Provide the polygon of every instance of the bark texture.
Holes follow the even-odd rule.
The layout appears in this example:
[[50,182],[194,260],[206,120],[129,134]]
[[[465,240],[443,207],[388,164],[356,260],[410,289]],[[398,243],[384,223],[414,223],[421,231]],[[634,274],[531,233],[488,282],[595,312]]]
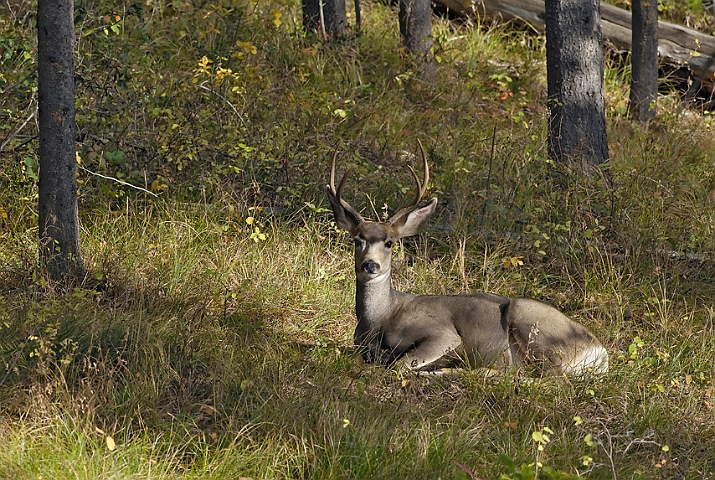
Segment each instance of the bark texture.
[[431,15],[431,0],[399,0],[399,24],[402,43],[406,50],[415,60],[421,79],[430,82],[434,81],[436,68],[435,68],[433,55],[431,50],[433,45]]
[[83,273],[83,265],[80,253],[76,174],[77,173],[73,51],[74,31],[74,0],[38,0],[38,82],[39,104],[39,153],[40,161],[39,184],[39,223],[40,259],[52,278],[60,278],[69,275],[77,275]]
[[325,29],[325,33],[332,38],[340,38],[345,37],[348,33],[348,27],[345,0],[302,0],[303,20],[303,25],[306,30],[315,30],[322,31],[321,22],[321,2],[322,4],[322,21]]
[[634,120],[647,121],[655,117],[658,83],[658,39],[657,28],[658,24],[657,11],[657,0],[632,0],[632,73],[629,110]]
[[604,72],[604,51],[598,0],[545,0],[548,100],[550,111],[548,145],[549,155],[553,160],[572,164],[591,165],[601,163],[608,159],[608,151],[603,84]]

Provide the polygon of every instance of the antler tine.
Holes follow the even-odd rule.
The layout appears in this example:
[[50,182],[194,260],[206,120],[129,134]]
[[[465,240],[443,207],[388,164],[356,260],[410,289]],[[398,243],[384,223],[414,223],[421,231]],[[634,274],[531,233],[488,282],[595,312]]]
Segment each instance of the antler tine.
[[424,194],[426,189],[429,181],[429,169],[427,156],[424,148],[420,140],[416,139],[420,148],[423,161],[424,169],[424,183],[420,186],[418,182],[420,190],[420,199]]
[[331,165],[330,184],[329,186],[332,192],[343,206],[350,206],[342,198],[341,193],[349,172],[349,170],[345,172],[336,190],[334,182],[335,178],[336,162],[338,152],[337,148],[332,159]]
[[348,169],[344,174],[339,184],[337,189],[336,196],[341,203],[344,204],[348,204],[342,199],[341,194],[342,190],[347,178],[349,171]]
[[417,185],[417,193],[411,203],[408,205],[409,207],[417,205],[421,198],[424,192],[422,185],[415,171],[412,167],[408,165],[407,167],[411,173],[415,182]]
[[[347,202],[342,197],[342,190],[346,182],[348,176],[349,170],[345,172],[336,190],[335,187],[335,179],[336,161],[338,154],[338,150],[336,149],[331,162],[330,184],[328,186],[329,194],[335,197],[339,206],[354,219],[355,223],[360,223],[364,221],[363,217]],[[334,204],[333,208],[335,208]]]
[[[330,182],[329,186],[331,190],[332,193],[336,193],[336,191],[334,183],[336,164],[336,160],[339,150],[336,148],[335,152],[332,158],[331,169],[330,178]],[[344,181],[344,176],[343,179]]]
[[392,224],[405,215],[411,212],[418,204],[426,191],[427,186],[429,179],[429,171],[427,155],[421,142],[418,138],[418,145],[419,145],[423,161],[425,175],[424,176],[424,182],[421,182],[414,169],[410,166],[407,167],[410,171],[417,186],[417,192],[414,198],[410,204],[400,210],[387,221]]
[[423,160],[424,170],[425,174],[424,183],[421,182],[413,167],[408,165],[408,169],[409,169],[417,186],[417,192],[414,199],[408,206],[413,206],[417,205],[423,196],[426,190],[429,179],[429,169],[428,165],[427,156],[423,146],[419,138],[417,141],[420,148],[421,154]]

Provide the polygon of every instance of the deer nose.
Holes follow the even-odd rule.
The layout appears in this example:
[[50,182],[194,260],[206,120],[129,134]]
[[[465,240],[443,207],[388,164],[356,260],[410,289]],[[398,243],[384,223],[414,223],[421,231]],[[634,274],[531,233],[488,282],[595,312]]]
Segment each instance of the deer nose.
[[374,274],[379,270],[380,266],[375,262],[371,260],[367,260],[369,261],[365,261],[362,265],[362,270],[370,274]]

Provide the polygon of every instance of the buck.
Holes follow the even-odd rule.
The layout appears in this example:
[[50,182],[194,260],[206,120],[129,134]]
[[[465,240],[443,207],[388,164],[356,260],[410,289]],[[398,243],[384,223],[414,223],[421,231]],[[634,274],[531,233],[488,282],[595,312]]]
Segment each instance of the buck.
[[608,367],[608,356],[604,347],[590,331],[552,306],[530,298],[510,298],[488,293],[465,295],[415,295],[394,290],[391,285],[391,262],[393,246],[399,239],[417,234],[435,210],[438,198],[433,198],[423,206],[418,206],[429,182],[429,167],[423,145],[418,141],[424,165],[424,183],[420,180],[412,167],[408,167],[417,185],[417,192],[413,201],[384,222],[366,220],[340,196],[347,177],[347,171],[335,189],[336,151],[333,157],[327,194],[337,224],[352,235],[354,243],[356,281],[356,313],[358,322],[354,334],[354,344],[362,349],[365,362],[393,365],[402,370],[436,370],[452,366],[466,359],[473,368],[489,367],[502,370],[510,366],[534,365],[546,373],[558,375],[576,375],[605,372]]

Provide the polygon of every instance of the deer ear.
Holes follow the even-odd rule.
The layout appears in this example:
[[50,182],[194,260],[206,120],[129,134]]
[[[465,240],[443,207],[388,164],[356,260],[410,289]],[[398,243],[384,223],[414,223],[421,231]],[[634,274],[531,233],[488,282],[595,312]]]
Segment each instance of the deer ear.
[[438,202],[437,198],[432,198],[427,205],[413,210],[409,214],[400,216],[392,226],[399,238],[405,237],[417,234],[430,217],[434,211]]
[[328,198],[331,205],[335,220],[340,228],[354,234],[358,225],[365,220],[345,201],[338,198],[328,185],[327,190]]

